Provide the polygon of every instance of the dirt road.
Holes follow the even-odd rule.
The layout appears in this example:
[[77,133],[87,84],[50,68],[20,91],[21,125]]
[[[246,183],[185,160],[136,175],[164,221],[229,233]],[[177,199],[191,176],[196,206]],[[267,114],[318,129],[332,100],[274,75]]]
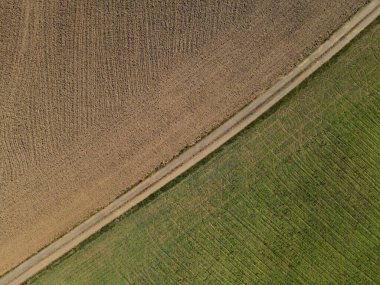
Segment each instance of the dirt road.
[[77,227],[16,268],[0,279],[0,285],[11,284],[19,284],[35,274],[52,262],[57,259],[104,226],[153,193],[201,160],[243,129],[277,102],[339,51],[362,30],[380,15],[380,0],[375,0],[370,3],[334,34],[320,47],[304,61],[260,97],[251,103],[223,124],[154,174],[149,177],[105,208]]
[[0,275],[34,254],[107,205],[159,166],[170,161],[185,147],[194,143],[260,95],[297,65],[368,0],[274,0],[264,1],[240,0],[174,1],[170,0],[86,1],[6,0],[0,2],[0,116]]

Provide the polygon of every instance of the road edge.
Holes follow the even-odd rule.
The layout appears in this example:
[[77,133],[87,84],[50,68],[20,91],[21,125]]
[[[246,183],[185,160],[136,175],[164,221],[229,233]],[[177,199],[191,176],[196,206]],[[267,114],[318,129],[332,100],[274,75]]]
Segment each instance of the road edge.
[[163,167],[118,198],[110,204],[57,240],[4,275],[0,280],[0,285],[21,284],[42,270],[47,266],[58,259],[105,226],[154,193],[196,164],[229,140],[241,131],[273,106],[336,54],[380,15],[380,0],[373,0],[358,12],[325,42],[299,65],[264,93],[224,123]]

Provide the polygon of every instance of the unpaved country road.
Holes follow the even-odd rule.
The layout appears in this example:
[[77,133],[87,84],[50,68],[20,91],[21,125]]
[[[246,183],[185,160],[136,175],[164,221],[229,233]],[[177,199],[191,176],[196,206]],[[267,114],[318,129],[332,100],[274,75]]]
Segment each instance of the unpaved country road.
[[126,0],[53,1],[7,0],[0,2],[0,261],[0,276],[32,256],[111,203],[161,166],[171,161],[187,146],[194,144],[257,98],[298,65],[370,0],[193,0]]
[[255,100],[223,124],[179,156],[125,194],[62,237],[8,273],[0,279],[0,285],[11,284],[20,284],[37,273],[51,263],[56,260],[103,227],[111,222],[172,180],[193,166],[223,144],[242,130],[275,104],[338,52],[375,19],[380,15],[380,0],[374,0],[361,10],[303,62],[271,88],[262,96]]

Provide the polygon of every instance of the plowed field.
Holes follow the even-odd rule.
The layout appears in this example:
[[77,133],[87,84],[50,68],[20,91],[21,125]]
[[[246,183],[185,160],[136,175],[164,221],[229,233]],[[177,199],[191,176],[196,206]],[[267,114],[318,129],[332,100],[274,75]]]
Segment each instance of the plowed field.
[[0,262],[0,274],[8,270],[105,205],[161,164],[169,160],[182,149],[212,129],[262,92],[298,63],[364,4],[367,0],[307,1],[115,1],[6,1],[0,2]]

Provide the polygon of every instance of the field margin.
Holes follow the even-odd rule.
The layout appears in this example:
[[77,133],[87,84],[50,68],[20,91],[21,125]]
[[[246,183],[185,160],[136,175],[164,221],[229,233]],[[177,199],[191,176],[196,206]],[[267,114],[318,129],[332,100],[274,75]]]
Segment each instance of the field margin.
[[141,182],[109,205],[69,232],[3,276],[0,280],[0,285],[22,283],[71,250],[92,235],[136,205],[157,191],[196,164],[233,137],[268,110],[336,54],[375,19],[380,15],[380,0],[373,0],[356,14],[324,43],[292,71],[273,86],[261,96],[252,102],[220,126],[156,172]]

